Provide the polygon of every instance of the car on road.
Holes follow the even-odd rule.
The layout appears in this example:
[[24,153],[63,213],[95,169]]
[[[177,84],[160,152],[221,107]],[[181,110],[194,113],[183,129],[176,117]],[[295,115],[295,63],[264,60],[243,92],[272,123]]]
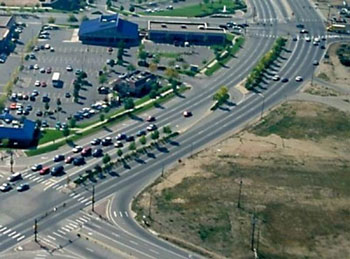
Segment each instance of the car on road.
[[101,148],[97,148],[99,149],[95,149],[92,153],[92,156],[95,157],[101,157],[103,154],[103,150]]
[[92,152],[92,151],[91,147],[87,147],[85,148],[81,151],[81,155],[84,157],[90,156]]
[[78,166],[85,164],[85,160],[84,157],[80,157],[82,156],[74,158],[73,163],[73,165]]
[[32,171],[35,172],[41,170],[43,168],[42,164],[34,164],[31,168]]
[[135,137],[131,135],[129,136],[127,136],[126,139],[127,142],[131,142],[135,140]]
[[61,164],[60,166],[56,166],[51,169],[51,174],[52,176],[56,176],[62,174],[64,170],[64,168]]
[[297,76],[295,79],[295,81],[299,82],[303,81],[303,78],[301,76]]
[[72,150],[73,153],[77,153],[81,152],[83,148],[80,146],[75,146]]
[[308,30],[304,29],[300,30],[300,33],[305,34],[309,33],[308,32]]
[[156,118],[155,117],[150,115],[151,116],[148,116],[146,120],[148,121],[146,122],[152,122],[156,121]]
[[123,140],[127,138],[127,135],[124,133],[121,133],[117,135],[116,140],[120,140],[118,141]]
[[30,187],[28,183],[22,183],[16,188],[18,192],[22,192],[28,190]]
[[21,173],[17,172],[19,173],[15,173],[11,175],[7,178],[8,181],[13,182],[17,181],[18,180],[22,179],[22,177]]
[[102,146],[107,146],[112,144],[112,138],[110,137],[105,137],[101,142]]
[[286,83],[290,80],[287,78],[282,78],[281,82],[284,83]]
[[306,42],[311,42],[311,38],[308,36],[306,36],[305,39]]
[[141,130],[137,132],[136,136],[138,136],[138,137],[146,135],[146,131],[145,130]]
[[123,143],[121,141],[117,141],[114,145],[114,147],[119,148],[123,147]]
[[43,167],[39,172],[40,175],[44,175],[49,173],[50,171],[50,167]]
[[157,129],[157,126],[154,124],[149,124],[151,125],[147,126],[146,130],[147,128],[147,131],[153,131]]
[[187,110],[186,109],[183,113],[183,116],[186,117],[191,117],[192,116],[192,112]]
[[36,64],[32,67],[36,70],[40,69],[39,68],[39,65],[37,64]]
[[11,190],[12,188],[12,186],[8,183],[3,183],[0,187],[0,191],[2,192],[6,192]]
[[63,161],[67,164],[69,164],[73,162],[74,158],[75,157],[69,156],[64,160],[66,161]]
[[316,60],[314,60],[313,63],[314,66],[318,66],[319,64],[320,63]]
[[39,71],[41,72],[39,73],[45,73],[46,71],[47,70],[43,67],[42,68],[41,67]]
[[69,66],[66,66],[66,71],[70,72],[73,71],[73,67],[71,65],[67,65]]
[[97,145],[101,144],[101,139],[97,138],[93,139],[90,143],[92,145]]
[[61,154],[57,155],[56,155],[53,160],[55,162],[59,162],[64,160],[65,158],[65,156]]

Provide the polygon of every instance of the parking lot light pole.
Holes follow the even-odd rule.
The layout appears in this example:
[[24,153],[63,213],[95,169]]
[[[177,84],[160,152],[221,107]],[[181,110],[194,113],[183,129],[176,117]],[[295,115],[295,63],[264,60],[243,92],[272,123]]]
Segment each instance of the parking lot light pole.
[[13,168],[14,163],[13,156],[13,151],[10,151],[10,172],[13,173],[14,173]]

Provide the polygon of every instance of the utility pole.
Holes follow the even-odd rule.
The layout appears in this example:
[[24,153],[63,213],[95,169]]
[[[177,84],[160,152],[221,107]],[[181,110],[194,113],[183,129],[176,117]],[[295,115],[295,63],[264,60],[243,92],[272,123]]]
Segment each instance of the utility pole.
[[14,163],[13,156],[13,151],[10,151],[10,169],[11,173],[14,173],[13,168]]
[[255,232],[256,222],[255,211],[252,216],[251,224],[252,224],[251,240],[251,250],[254,251],[255,236]]
[[95,198],[95,187],[96,186],[92,185],[92,212],[94,212],[94,208]]
[[37,219],[35,219],[34,224],[34,241],[37,242],[38,242],[37,239]]
[[240,209],[241,207],[241,197],[242,183],[243,183],[241,179],[240,181],[239,190],[238,200],[237,204],[237,208]]

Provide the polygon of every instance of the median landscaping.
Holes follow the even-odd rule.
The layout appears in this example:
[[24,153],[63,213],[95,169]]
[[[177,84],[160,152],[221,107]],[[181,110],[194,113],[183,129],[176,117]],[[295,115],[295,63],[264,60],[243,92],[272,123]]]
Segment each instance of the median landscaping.
[[142,12],[141,14],[145,15],[164,16],[168,16],[191,17],[202,17],[211,15],[216,14],[234,14],[236,10],[241,10],[245,11],[246,7],[245,3],[241,0],[236,1],[228,0],[215,0],[213,1],[205,0],[198,4],[182,7],[170,10],[159,11],[153,12]]
[[283,38],[279,37],[275,42],[271,50],[264,55],[256,66],[248,76],[246,80],[245,86],[247,90],[251,90],[262,82],[264,75],[264,74],[269,67],[273,65],[273,64],[280,56],[282,52],[287,40]]

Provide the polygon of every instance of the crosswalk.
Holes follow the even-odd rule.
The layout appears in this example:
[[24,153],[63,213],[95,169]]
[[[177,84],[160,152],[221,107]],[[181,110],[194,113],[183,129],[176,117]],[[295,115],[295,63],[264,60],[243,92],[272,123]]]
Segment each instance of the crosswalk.
[[25,235],[23,235],[20,233],[12,229],[5,226],[0,225],[0,236],[8,236],[8,237],[13,239],[17,241],[18,242],[24,239],[25,237]]
[[48,178],[46,179],[42,176],[37,173],[39,172],[25,172],[22,174],[22,178],[27,181],[34,182],[35,182],[44,186],[44,191],[48,190],[50,188],[58,190],[62,189],[64,186],[62,182],[62,184],[58,184],[58,180],[53,178]]

